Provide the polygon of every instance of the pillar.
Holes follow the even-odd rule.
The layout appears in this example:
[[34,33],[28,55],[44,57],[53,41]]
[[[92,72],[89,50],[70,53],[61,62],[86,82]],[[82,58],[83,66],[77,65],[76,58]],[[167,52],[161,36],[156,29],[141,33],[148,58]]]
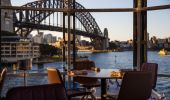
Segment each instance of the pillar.
[[134,63],[133,63],[135,68],[140,69],[141,65],[145,62],[147,62],[147,11],[141,11],[142,6],[143,7],[147,7],[147,0],[134,0],[134,8],[138,8],[135,10],[138,12],[134,12],[134,32],[133,36],[134,40],[134,55],[133,57]]

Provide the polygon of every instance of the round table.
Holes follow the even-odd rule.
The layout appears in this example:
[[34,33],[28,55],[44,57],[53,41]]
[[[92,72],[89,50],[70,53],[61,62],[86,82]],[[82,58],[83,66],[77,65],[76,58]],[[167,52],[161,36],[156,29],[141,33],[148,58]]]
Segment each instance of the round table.
[[106,81],[107,83],[106,79],[109,79],[122,78],[123,74],[120,74],[120,76],[114,75],[116,76],[112,75],[111,75],[113,71],[117,73],[117,72],[120,73],[121,73],[121,70],[117,69],[100,69],[100,71],[95,71],[87,70],[83,70],[83,72],[84,73],[80,74],[81,73],[80,69],[79,71],[77,71],[79,73],[76,73],[76,70],[74,72],[74,70],[70,73],[75,73],[73,74],[69,74],[69,76],[76,77],[82,77],[91,78],[100,79],[101,81],[101,100],[106,100],[106,96],[105,95],[107,94],[106,87],[107,89],[107,85]]

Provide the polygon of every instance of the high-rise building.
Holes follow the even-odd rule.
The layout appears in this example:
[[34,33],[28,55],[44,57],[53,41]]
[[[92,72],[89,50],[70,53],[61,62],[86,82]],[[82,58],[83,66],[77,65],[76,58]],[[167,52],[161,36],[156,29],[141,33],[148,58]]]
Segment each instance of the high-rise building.
[[57,37],[55,36],[53,36],[52,39],[52,43],[55,43],[57,41]]
[[151,38],[151,42],[154,44],[157,44],[157,40],[156,36],[154,36]]
[[147,47],[150,48],[152,47],[149,35],[149,33],[147,33]]
[[49,44],[52,43],[52,36],[53,38],[52,34],[47,34],[45,35],[44,36],[44,42],[45,44]]
[[34,43],[43,44],[43,32],[41,32],[39,33],[33,37],[33,41]]

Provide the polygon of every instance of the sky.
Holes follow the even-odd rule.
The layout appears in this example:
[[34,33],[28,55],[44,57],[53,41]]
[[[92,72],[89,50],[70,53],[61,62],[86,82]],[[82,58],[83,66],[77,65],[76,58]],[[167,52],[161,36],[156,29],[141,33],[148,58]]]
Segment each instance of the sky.
[[[133,38],[133,13],[131,12],[107,12],[103,13],[99,12],[94,12],[96,13],[91,13],[95,19],[100,28],[103,33],[105,27],[106,28],[107,28],[109,33],[109,37],[111,41],[114,40],[118,40],[125,41]],[[164,9],[166,10],[148,11],[147,15],[148,13],[147,25],[148,25],[147,29],[150,37],[155,36],[159,38],[163,38],[170,37],[170,9]],[[78,2],[86,8],[132,8],[133,6],[133,0],[75,0]],[[170,6],[170,0],[148,0],[148,6],[152,6],[165,5],[169,4]],[[35,1],[37,0],[11,0],[12,5],[16,6],[20,6],[25,4],[29,2]],[[45,31],[45,33],[50,33],[46,31]],[[61,34],[58,34],[58,36],[61,36]]]

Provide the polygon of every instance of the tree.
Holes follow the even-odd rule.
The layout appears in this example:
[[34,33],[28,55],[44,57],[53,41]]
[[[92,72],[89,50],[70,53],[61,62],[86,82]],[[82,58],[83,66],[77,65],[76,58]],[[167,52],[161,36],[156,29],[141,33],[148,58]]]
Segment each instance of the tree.
[[47,44],[40,44],[40,50],[41,56],[48,56],[59,55],[61,53],[61,49],[55,47]]
[[116,49],[118,47],[115,42],[111,41],[110,43],[109,41],[109,49]]

